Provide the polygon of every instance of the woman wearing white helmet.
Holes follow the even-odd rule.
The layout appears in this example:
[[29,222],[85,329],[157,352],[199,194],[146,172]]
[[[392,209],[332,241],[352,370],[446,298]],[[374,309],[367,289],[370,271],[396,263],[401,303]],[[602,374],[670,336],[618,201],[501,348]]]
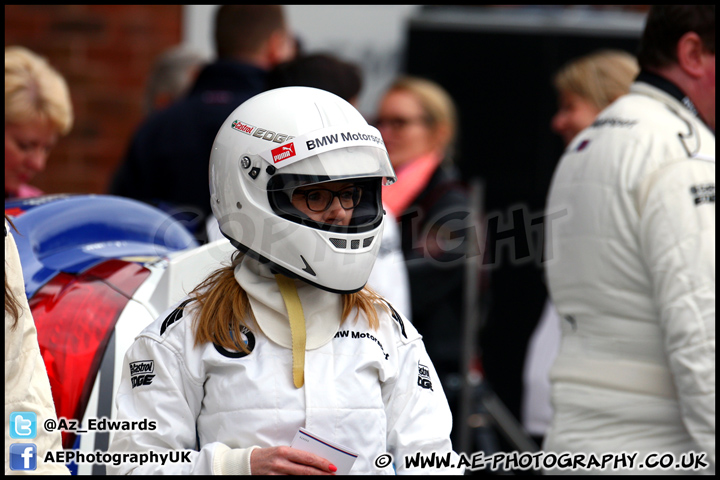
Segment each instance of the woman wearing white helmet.
[[[123,464],[108,469],[114,473],[287,474],[329,474],[338,470],[325,457],[288,447],[300,428],[358,453],[350,474],[463,473],[449,438],[452,420],[445,395],[421,339],[414,327],[385,300],[365,287],[379,248],[383,224],[381,185],[395,178],[380,134],[349,103],[325,91],[304,87],[285,87],[260,94],[239,106],[219,129],[210,158],[211,205],[222,232],[238,250],[231,265],[214,273],[185,299],[142,332],[128,352],[117,400],[118,418],[155,420],[155,430],[116,432],[110,451],[152,451],[192,450],[183,464]],[[429,456],[434,453],[450,460],[445,468],[422,469],[404,461],[418,453]]]

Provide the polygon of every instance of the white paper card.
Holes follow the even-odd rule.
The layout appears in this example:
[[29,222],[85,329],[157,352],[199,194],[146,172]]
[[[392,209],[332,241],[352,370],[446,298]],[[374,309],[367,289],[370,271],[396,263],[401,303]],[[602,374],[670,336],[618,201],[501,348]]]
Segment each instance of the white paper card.
[[344,446],[324,439],[300,427],[290,447],[312,453],[324,458],[337,467],[336,475],[347,475],[352,467],[358,455],[358,453]]

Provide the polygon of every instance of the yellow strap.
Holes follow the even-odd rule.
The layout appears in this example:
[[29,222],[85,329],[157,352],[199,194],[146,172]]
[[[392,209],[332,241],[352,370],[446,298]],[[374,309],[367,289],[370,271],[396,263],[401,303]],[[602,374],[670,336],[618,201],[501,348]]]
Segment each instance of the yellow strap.
[[304,365],[306,341],[306,335],[305,320],[301,302],[298,295],[294,280],[277,273],[275,277],[288,312],[292,342],[293,364],[293,381],[296,388],[302,387],[304,383]]

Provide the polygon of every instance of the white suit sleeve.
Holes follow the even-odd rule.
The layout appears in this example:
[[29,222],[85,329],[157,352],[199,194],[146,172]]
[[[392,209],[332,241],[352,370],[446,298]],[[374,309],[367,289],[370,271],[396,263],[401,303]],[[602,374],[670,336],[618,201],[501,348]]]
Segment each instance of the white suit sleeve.
[[190,461],[157,463],[141,465],[124,463],[117,466],[107,466],[109,474],[172,474],[179,475],[196,474],[249,473],[249,455],[252,449],[231,449],[223,444],[216,442],[205,445],[197,451],[196,419],[200,411],[203,394],[203,385],[199,380],[191,378],[183,362],[183,357],[170,346],[149,336],[139,336],[125,355],[125,365],[152,363],[151,383],[137,381],[133,382],[129,367],[123,369],[120,387],[116,399],[118,419],[133,420],[147,419],[155,423],[155,429],[146,431],[117,431],[112,438],[110,452],[154,452],[160,454],[172,452],[186,452],[184,457],[178,453],[172,453],[178,458],[184,458]]
[[[42,425],[44,419],[57,418],[47,371],[39,347],[36,327],[27,301],[19,255],[15,241],[6,222],[5,251],[5,270],[6,280],[12,294],[19,302],[20,310],[16,326],[13,317],[5,311],[5,474],[24,473],[58,475],[69,475],[71,471],[63,464],[43,462],[48,451],[62,451],[61,435],[59,431],[48,433],[41,427],[37,429],[35,438],[26,440],[11,437],[9,420],[13,412],[34,412],[37,416],[37,425]],[[9,464],[9,447],[15,443],[31,443],[37,446],[37,470],[26,472],[11,471]]]
[[[450,435],[452,424],[452,418],[448,403],[437,374],[420,337],[406,319],[403,326],[407,331],[411,341],[400,341],[397,351],[398,359],[398,371],[396,376],[383,384],[383,394],[388,424],[388,446],[398,474],[463,474],[463,468],[450,468],[459,464],[459,455],[452,450]],[[423,468],[406,465],[406,458],[415,457],[419,454],[429,457],[434,453],[436,457],[449,458],[448,466],[444,468]]]
[[639,191],[639,202],[641,218],[640,237],[644,258],[652,278],[654,298],[658,309],[667,357],[679,398],[682,418],[689,433],[707,454],[711,464],[715,463],[715,161],[686,159],[671,164],[656,172],[644,182]]

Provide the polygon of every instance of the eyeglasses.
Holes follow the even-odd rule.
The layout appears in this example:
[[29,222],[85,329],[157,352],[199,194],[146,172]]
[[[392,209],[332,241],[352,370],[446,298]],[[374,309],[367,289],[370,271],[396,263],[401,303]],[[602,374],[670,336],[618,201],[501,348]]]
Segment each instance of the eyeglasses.
[[374,123],[374,126],[379,129],[386,126],[391,129],[396,130],[402,129],[412,124],[417,123],[428,124],[429,122],[427,118],[423,116],[419,116],[414,118],[393,117],[383,118],[377,118]]
[[317,213],[326,211],[331,205],[335,197],[339,199],[341,207],[345,210],[349,210],[355,208],[360,202],[362,192],[362,188],[355,186],[351,186],[338,191],[334,191],[322,188],[315,188],[304,190],[296,190],[292,195],[301,195],[305,197],[306,203],[309,210]]

